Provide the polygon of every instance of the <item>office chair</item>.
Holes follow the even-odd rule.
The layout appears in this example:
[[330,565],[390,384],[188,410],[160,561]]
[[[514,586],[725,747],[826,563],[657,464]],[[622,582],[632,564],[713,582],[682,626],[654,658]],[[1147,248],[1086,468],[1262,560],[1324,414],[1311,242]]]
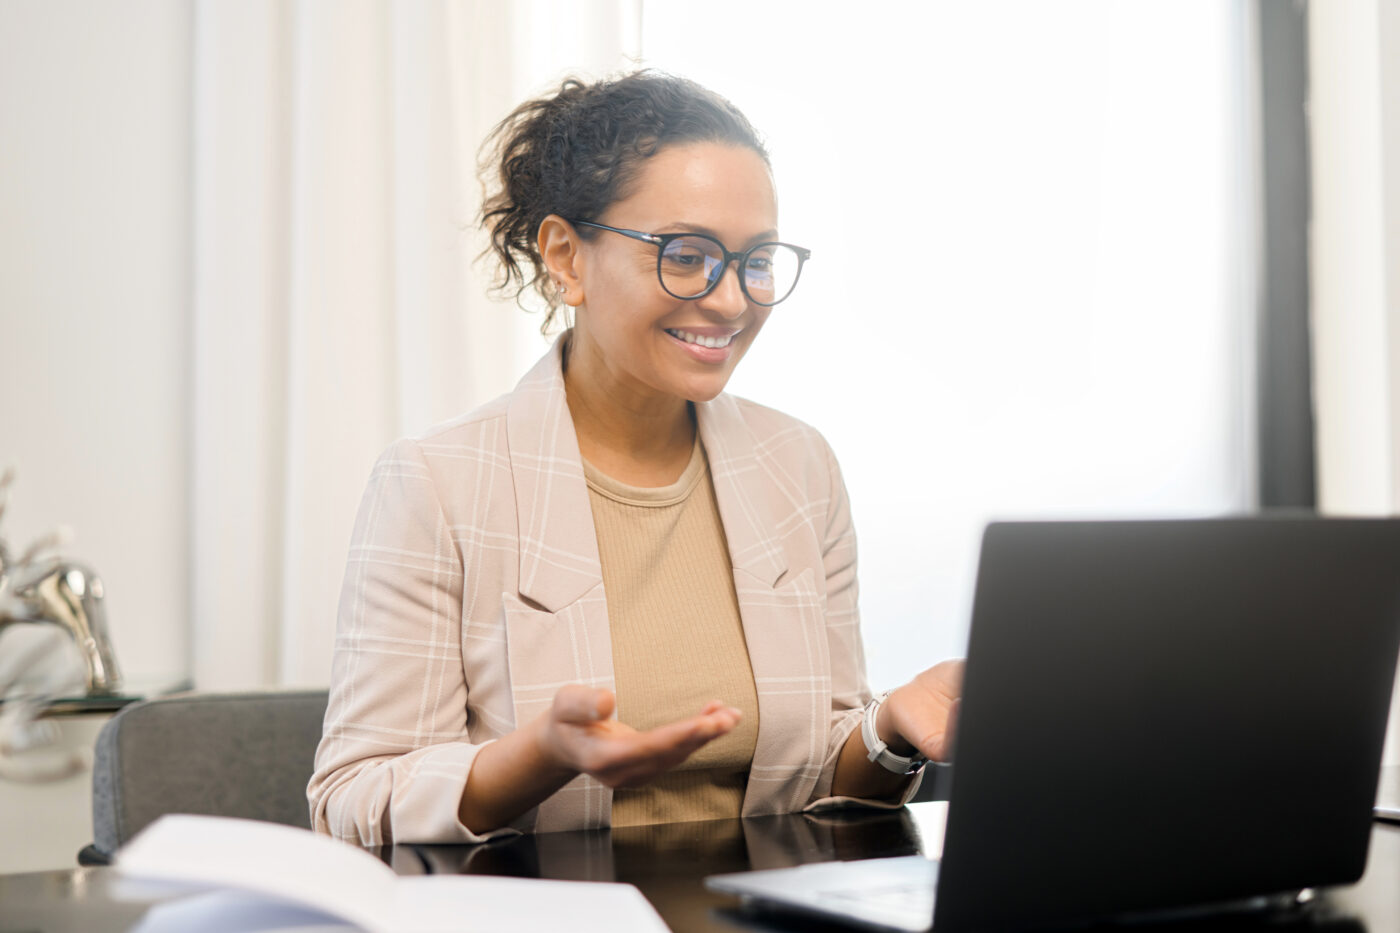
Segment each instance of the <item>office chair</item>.
[[159,698],[126,707],[102,728],[96,744],[93,772],[93,805],[94,842],[78,852],[79,865],[107,865],[118,848],[157,817],[172,812],[249,818],[310,828],[306,794],[328,698],[327,690],[316,691],[189,694]]

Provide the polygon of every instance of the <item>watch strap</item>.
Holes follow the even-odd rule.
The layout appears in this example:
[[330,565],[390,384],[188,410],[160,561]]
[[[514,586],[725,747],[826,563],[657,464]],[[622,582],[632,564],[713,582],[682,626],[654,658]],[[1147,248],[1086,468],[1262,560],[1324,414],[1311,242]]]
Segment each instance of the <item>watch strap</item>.
[[872,699],[866,706],[861,727],[862,738],[868,751],[867,758],[872,762],[893,773],[903,775],[911,775],[920,771],[929,760],[917,750],[914,755],[907,757],[898,755],[890,751],[887,744],[879,738],[875,725],[879,708],[892,691],[885,691]]

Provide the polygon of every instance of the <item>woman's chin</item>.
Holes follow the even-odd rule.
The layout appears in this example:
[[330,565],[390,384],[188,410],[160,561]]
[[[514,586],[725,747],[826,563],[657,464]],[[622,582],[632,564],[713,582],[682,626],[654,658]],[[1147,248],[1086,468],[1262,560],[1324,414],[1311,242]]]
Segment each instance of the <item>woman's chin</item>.
[[711,401],[722,393],[725,389],[729,380],[727,373],[723,378],[715,377],[688,381],[679,394],[688,401],[695,403],[703,403]]

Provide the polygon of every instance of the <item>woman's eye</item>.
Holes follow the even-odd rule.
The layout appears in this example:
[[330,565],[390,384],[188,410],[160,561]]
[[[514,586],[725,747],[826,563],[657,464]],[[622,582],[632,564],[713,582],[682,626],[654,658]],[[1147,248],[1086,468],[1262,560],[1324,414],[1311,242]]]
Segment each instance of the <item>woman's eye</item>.
[[702,266],[706,258],[705,252],[697,248],[685,245],[679,245],[667,249],[664,255],[665,260],[669,263],[679,267],[694,268]]

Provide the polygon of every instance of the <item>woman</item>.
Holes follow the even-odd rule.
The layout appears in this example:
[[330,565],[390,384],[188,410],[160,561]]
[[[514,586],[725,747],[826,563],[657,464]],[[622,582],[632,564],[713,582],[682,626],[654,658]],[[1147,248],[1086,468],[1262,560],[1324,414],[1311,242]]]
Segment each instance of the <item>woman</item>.
[[475,841],[496,833],[725,817],[800,809],[843,797],[898,806],[912,791],[921,757],[944,757],[962,669],[947,661],[876,702],[870,699],[856,614],[855,548],[846,495],[835,460],[820,434],[792,418],[722,393],[735,367],[797,279],[808,251],[781,242],[768,156],[749,122],[727,101],[684,79],[643,72],[593,84],[566,81],[556,94],[523,104],[493,133],[499,182],[482,211],[507,286],[536,287],[554,311],[570,308],[575,323],[510,395],[386,451],[374,469],[356,524],[339,615],[330,703],[309,794],[315,828],[363,844]]

